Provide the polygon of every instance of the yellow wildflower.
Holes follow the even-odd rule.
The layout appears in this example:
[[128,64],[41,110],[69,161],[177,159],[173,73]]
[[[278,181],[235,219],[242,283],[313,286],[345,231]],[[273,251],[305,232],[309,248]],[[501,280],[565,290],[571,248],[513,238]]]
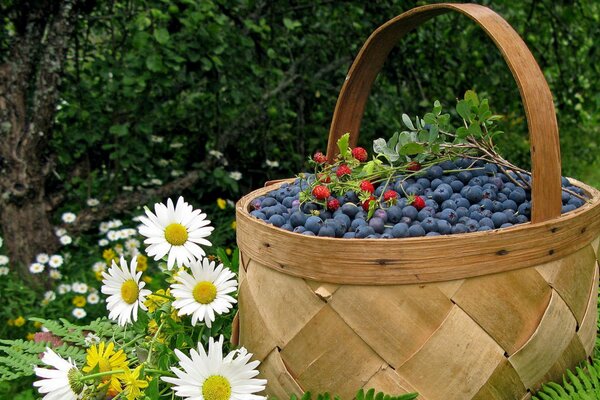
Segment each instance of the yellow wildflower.
[[222,210],[224,210],[225,209],[227,204],[225,199],[219,198],[217,200],[217,206]]
[[35,323],[33,324],[36,329],[40,329],[42,327],[42,323],[38,321],[35,321],[37,322],[33,322]]
[[142,396],[142,390],[148,387],[149,382],[143,379],[138,379],[139,377],[142,366],[140,365],[132,371],[130,369],[126,369],[124,374],[122,375],[121,380],[125,387],[125,395],[128,400],[136,400]]
[[122,255],[124,250],[123,245],[119,244],[116,244],[115,247],[115,249],[118,255]]
[[84,307],[86,304],[86,298],[83,296],[77,295],[79,296],[75,296],[72,300],[72,304],[77,307]]
[[102,256],[105,261],[106,261],[107,265],[111,265],[112,261],[112,260],[117,258],[116,254],[114,250],[109,248],[104,250]]
[[170,296],[170,289],[167,289],[166,294],[164,289],[158,289],[155,293],[148,296],[144,304],[148,309],[149,312],[155,312],[158,307],[159,309],[161,305],[168,301],[168,299],[162,296]]
[[227,255],[231,255],[232,253],[232,249],[230,248],[226,248],[225,251]]
[[14,326],[14,319],[8,319],[7,321],[7,325],[10,326]]
[[[105,372],[119,370],[125,370],[128,366],[128,362],[124,353],[123,350],[114,351],[114,342],[109,342],[107,346],[105,342],[101,342],[97,345],[93,345],[87,349],[86,364],[82,369],[84,373],[97,372]],[[123,376],[120,374],[113,374],[102,377],[102,381],[110,386],[109,392],[110,391],[119,393],[122,389],[117,377]]]
[[18,316],[14,321],[14,326],[18,327],[22,327],[26,322],[25,318],[22,316]]
[[102,271],[97,271],[99,272],[95,272],[95,277],[98,281],[102,281],[104,279],[102,275]]
[[237,228],[237,223],[235,220],[231,222],[231,226],[230,224],[232,230],[236,230]]
[[35,334],[30,332],[26,335],[26,339],[29,341],[33,341],[35,338]]
[[147,276],[143,276],[142,279],[144,282],[148,284],[152,282],[153,278],[149,276],[145,275]]
[[140,271],[146,271],[147,267],[147,257],[141,254],[138,254],[137,257],[137,266],[136,270],[139,272]]

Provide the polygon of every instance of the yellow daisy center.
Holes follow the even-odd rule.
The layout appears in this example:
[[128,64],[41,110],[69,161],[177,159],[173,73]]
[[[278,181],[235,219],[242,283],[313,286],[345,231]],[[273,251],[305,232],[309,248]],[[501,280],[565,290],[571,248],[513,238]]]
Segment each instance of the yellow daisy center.
[[186,228],[182,225],[178,223],[172,223],[165,228],[165,238],[168,243],[175,246],[180,246],[187,242],[188,237],[188,233]]
[[103,358],[99,358],[98,362],[99,372],[107,372],[112,370],[112,367],[110,362],[107,358],[101,357]]
[[212,302],[216,297],[217,293],[217,289],[215,285],[211,282],[207,281],[202,281],[197,283],[193,290],[192,294],[194,299],[199,303],[204,304],[208,304]]
[[121,289],[121,296],[126,303],[131,304],[135,303],[138,299],[139,292],[139,288],[137,284],[133,279],[129,279],[122,284]]
[[231,393],[231,386],[228,380],[222,376],[216,375],[212,375],[205,380],[202,386],[202,394],[205,400],[226,400],[230,399]]

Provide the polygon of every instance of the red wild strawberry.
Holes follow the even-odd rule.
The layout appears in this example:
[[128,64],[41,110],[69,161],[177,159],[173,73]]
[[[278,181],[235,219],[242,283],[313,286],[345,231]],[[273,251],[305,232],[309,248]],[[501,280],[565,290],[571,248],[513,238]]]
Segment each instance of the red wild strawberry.
[[369,211],[369,209],[371,201],[375,201],[377,199],[373,196],[371,196],[363,202],[362,205],[363,210],[367,212]]
[[421,164],[415,161],[411,161],[407,166],[407,169],[411,171],[419,171],[421,168]]
[[368,157],[368,153],[367,152],[364,148],[360,147],[355,147],[357,148],[352,149],[352,156],[357,160],[361,162],[365,162],[366,161]]
[[339,201],[335,198],[331,198],[327,203],[327,209],[333,212],[337,210],[340,206],[340,205]]
[[371,193],[374,193],[375,189],[371,182],[365,180],[360,183],[360,189],[363,191]]
[[331,181],[331,179],[329,175],[325,174],[317,174],[317,179],[318,177],[319,182],[324,183],[330,183]]
[[330,191],[327,187],[322,185],[319,185],[314,187],[312,191],[312,195],[317,199],[319,200],[323,200],[327,199],[330,195]]
[[347,165],[343,164],[339,166],[336,172],[337,177],[340,178],[344,176],[349,175],[353,172],[352,171]]
[[383,198],[385,202],[390,202],[391,204],[395,204],[397,200],[398,196],[398,194],[396,191],[392,190],[387,190],[384,194]]
[[313,159],[316,163],[321,164],[325,163],[327,160],[326,156],[321,152],[317,152],[313,155]]
[[416,196],[414,200],[411,204],[413,206],[418,210],[420,210],[425,207],[425,200],[420,196]]

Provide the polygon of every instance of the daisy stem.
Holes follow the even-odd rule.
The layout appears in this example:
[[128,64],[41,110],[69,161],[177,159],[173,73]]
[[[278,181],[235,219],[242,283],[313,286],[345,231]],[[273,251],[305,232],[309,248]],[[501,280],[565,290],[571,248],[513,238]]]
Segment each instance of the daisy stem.
[[124,373],[124,370],[111,370],[113,371],[109,371],[96,373],[89,375],[82,376],[81,380],[88,380],[97,378],[109,375],[115,374],[119,374]]
[[146,362],[148,364],[150,364],[152,356],[154,345],[157,340],[159,333],[160,335],[161,330],[164,325],[165,321],[162,321],[157,330],[151,342],[149,351],[148,356]]
[[143,370],[147,373],[159,374],[161,375],[176,376],[170,371],[160,370],[154,369],[146,368]]
[[124,346],[121,347],[127,347],[133,343],[137,342],[137,341],[146,336],[143,334],[135,337],[135,338],[128,342],[122,345]]
[[157,293],[152,293],[152,296],[156,296],[164,298],[170,300],[175,300],[175,298],[171,296],[161,294]]

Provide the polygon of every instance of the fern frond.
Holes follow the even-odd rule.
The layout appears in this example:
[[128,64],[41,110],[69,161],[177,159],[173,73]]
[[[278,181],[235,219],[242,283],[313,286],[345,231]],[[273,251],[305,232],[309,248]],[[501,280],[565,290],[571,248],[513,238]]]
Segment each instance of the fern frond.
[[[372,388],[365,392],[362,388],[358,391],[355,397],[355,400],[412,400],[418,397],[418,393],[413,393],[405,394],[397,396],[393,396],[382,392],[377,392]],[[317,394],[316,400],[332,400],[331,394],[327,392]],[[302,396],[299,400],[314,400],[311,392],[307,391]],[[290,400],[298,400],[298,397],[294,394],[290,395]],[[333,400],[341,400],[340,395],[333,396]]]
[[534,395],[532,400],[592,400],[600,398],[600,359],[595,359],[592,363],[587,362],[581,367],[577,367],[574,371],[568,370],[564,376],[562,385],[552,382],[543,385],[539,392]]

